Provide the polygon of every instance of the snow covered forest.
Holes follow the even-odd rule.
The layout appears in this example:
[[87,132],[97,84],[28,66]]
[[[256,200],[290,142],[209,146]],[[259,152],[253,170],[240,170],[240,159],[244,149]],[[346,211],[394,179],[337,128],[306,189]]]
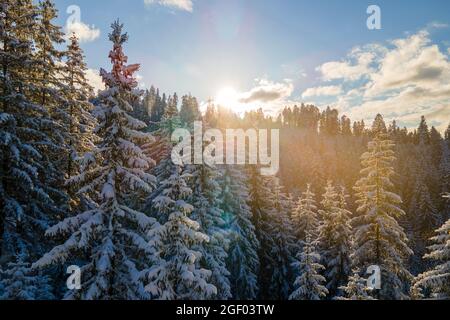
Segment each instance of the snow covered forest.
[[[127,33],[121,22],[114,22],[110,31],[111,51],[105,53],[105,69],[100,72],[106,89],[95,93],[86,78],[84,56],[75,34],[67,40],[55,20],[57,13],[52,0],[1,0],[0,12],[0,300],[60,299],[243,300],[343,300],[450,299],[450,125],[444,134],[427,125],[425,117],[418,119],[417,130],[401,129],[395,121],[387,123],[380,114],[370,124],[352,120],[332,108],[321,110],[312,105],[287,106],[277,118],[258,110],[238,116],[224,106],[208,105],[206,112],[200,112],[199,101],[192,95],[165,94],[157,88],[139,89],[134,75],[140,65],[129,63],[126,54]],[[170,158],[172,130],[181,127],[191,129],[194,121],[203,121],[205,128],[278,128],[281,133],[280,171],[276,177],[262,176],[258,166],[239,166],[175,165]],[[366,269],[373,264],[381,267],[381,290],[368,289]],[[67,289],[67,267],[72,265],[81,267],[81,289]]]

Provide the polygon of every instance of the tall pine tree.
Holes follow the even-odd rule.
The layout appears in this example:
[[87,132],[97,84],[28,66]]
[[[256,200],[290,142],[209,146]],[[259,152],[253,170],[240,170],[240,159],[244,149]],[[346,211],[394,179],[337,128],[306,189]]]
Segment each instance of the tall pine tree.
[[376,137],[368,144],[368,150],[362,157],[361,163],[363,168],[361,172],[362,177],[356,184],[354,189],[357,193],[358,216],[353,219],[355,230],[355,252],[353,256],[355,265],[363,270],[374,264],[379,266],[382,271],[382,288],[379,293],[379,297],[383,299],[403,299],[407,297],[405,291],[411,276],[405,266],[405,260],[413,253],[407,244],[408,239],[396,220],[406,213],[400,208],[402,201],[400,197],[392,191],[394,187],[390,179],[394,173],[392,164],[395,159],[393,148],[395,144],[387,138],[385,125],[382,116],[378,114],[372,127]]
[[147,298],[148,294],[144,288],[144,272],[150,266],[152,254],[146,240],[146,234],[153,225],[155,221],[130,206],[131,198],[140,193],[146,194],[152,191],[155,178],[146,172],[152,165],[153,161],[145,155],[139,146],[151,139],[151,135],[140,132],[145,124],[133,118],[128,114],[133,111],[130,102],[138,98],[139,92],[135,90],[137,83],[133,76],[139,65],[125,65],[127,59],[122,50],[122,46],[128,39],[128,35],[121,32],[124,25],[114,22],[109,38],[113,43],[113,49],[109,55],[113,64],[112,72],[100,71],[107,89],[100,93],[100,103],[95,111],[99,123],[96,129],[101,141],[92,152],[87,153],[84,157],[80,173],[70,179],[70,183],[79,187],[78,193],[91,198],[98,206],[64,220],[47,230],[47,236],[63,236],[67,239],[63,244],[55,247],[34,264],[34,268],[42,268],[52,265],[64,264],[68,262],[80,263],[83,276],[82,289],[74,292],[68,292],[67,297],[83,299],[138,299]]
[[225,166],[220,180],[221,190],[221,208],[230,233],[229,237],[230,241],[228,253],[227,266],[230,273],[230,279],[231,291],[233,299],[242,300],[252,300],[257,298],[258,290],[259,289],[257,280],[260,265],[258,255],[259,242],[256,236],[255,227],[252,222],[252,216],[250,208],[247,202],[249,192],[245,182],[246,176],[243,171],[233,166]]

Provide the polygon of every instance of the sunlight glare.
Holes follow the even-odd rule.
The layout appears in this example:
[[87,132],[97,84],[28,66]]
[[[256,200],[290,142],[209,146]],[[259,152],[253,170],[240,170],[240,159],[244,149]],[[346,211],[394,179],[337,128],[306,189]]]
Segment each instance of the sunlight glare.
[[217,104],[223,107],[229,108],[235,111],[238,111],[240,105],[239,100],[239,95],[237,91],[233,88],[228,86],[229,87],[223,87],[218,93],[215,99],[216,104]]

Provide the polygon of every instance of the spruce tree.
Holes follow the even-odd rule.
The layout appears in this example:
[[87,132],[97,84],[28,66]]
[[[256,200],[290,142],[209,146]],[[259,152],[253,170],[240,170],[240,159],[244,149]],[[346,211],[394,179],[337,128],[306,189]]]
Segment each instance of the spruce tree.
[[258,299],[269,300],[272,296],[270,289],[271,283],[270,283],[273,267],[275,264],[275,258],[272,254],[272,248],[276,246],[272,235],[271,218],[270,209],[271,211],[271,194],[269,177],[262,176],[257,165],[248,167],[248,179],[247,183],[249,191],[249,204],[252,215],[252,222],[255,227],[255,233],[260,245],[259,246],[258,255],[260,266],[258,276],[259,292]]
[[352,228],[350,222],[351,212],[347,210],[345,189],[343,186],[338,194],[332,186],[328,186],[327,191],[324,196],[323,204],[325,208],[329,208],[330,216],[327,220],[330,225],[321,225],[320,232],[319,243],[321,246],[321,251],[322,259],[325,270],[324,274],[327,280],[326,286],[330,293],[330,297],[334,297],[342,295],[343,291],[339,288],[347,283],[349,275],[351,274],[351,267],[352,263],[351,259],[352,249]]
[[190,218],[194,208],[185,201],[192,193],[186,182],[190,177],[181,167],[171,164],[172,172],[170,177],[160,182],[160,193],[153,199],[153,205],[160,215],[165,215],[165,223],[152,228],[149,235],[150,239],[150,246],[154,251],[153,264],[148,273],[149,282],[145,288],[151,295],[153,299],[172,300],[193,300],[213,298],[217,295],[217,288],[207,282],[213,272],[199,267],[202,253],[194,248],[209,242],[209,237],[199,231],[201,225]]
[[211,282],[217,289],[217,299],[224,300],[231,298],[231,291],[229,278],[230,274],[226,266],[227,253],[226,250],[229,243],[227,235],[224,229],[223,211],[220,208],[220,187],[218,183],[219,173],[217,169],[204,164],[200,165],[190,165],[188,171],[192,176],[190,183],[192,194],[188,201],[193,205],[194,209],[191,218],[200,224],[200,231],[204,233],[208,236],[210,241],[197,248],[202,253],[201,266],[212,271]]
[[223,211],[224,219],[228,226],[230,242],[228,252],[227,267],[230,273],[230,281],[232,297],[237,300],[253,300],[257,298],[258,290],[259,289],[257,280],[260,265],[258,256],[259,242],[256,236],[255,227],[252,222],[252,215],[251,210],[247,202],[249,196],[249,192],[245,182],[246,176],[243,171],[233,166],[225,166],[220,180],[221,190],[221,208]]
[[324,285],[326,280],[320,273],[324,268],[320,263],[320,255],[315,251],[315,247],[310,235],[307,233],[303,249],[297,256],[299,261],[293,264],[294,268],[298,269],[299,276],[297,278],[294,283],[295,290],[292,293],[289,298],[291,300],[320,300],[326,297],[328,291]]
[[[36,40],[34,33],[29,31],[37,28],[40,10],[30,1],[20,1],[8,0],[2,2],[0,18],[0,59],[1,63],[0,80],[1,89],[0,104],[0,170],[0,269],[4,269],[0,276],[3,288],[1,296],[5,299],[47,299],[51,297],[51,292],[38,289],[36,287],[48,288],[48,278],[39,272],[33,272],[30,268],[32,262],[45,252],[46,248],[43,235],[50,222],[51,218],[58,214],[62,214],[62,210],[58,207],[60,199],[65,195],[54,186],[56,169],[47,159],[48,150],[59,150],[50,132],[43,128],[55,129],[56,124],[49,114],[48,109],[37,101],[35,94],[38,84],[31,75],[39,68],[41,63],[33,46]],[[19,291],[17,284],[22,284]]]
[[437,263],[432,269],[421,274],[417,277],[414,284],[414,288],[426,288],[430,294],[431,292],[431,297],[438,299],[450,299],[450,249],[449,245],[450,241],[450,219],[440,228],[436,232],[436,236],[430,239],[435,243],[429,247],[430,252],[423,257]]
[[406,214],[400,207],[402,201],[400,197],[393,192],[394,187],[391,178],[394,173],[392,164],[395,159],[393,148],[395,144],[387,138],[384,122],[382,116],[378,115],[375,120],[373,127],[376,134],[374,139],[369,143],[367,152],[363,154],[361,163],[363,168],[361,172],[362,177],[356,184],[354,188],[357,194],[358,215],[353,220],[355,236],[355,251],[352,257],[356,266],[363,270],[372,265],[378,265],[382,271],[382,288],[379,293],[379,297],[383,299],[406,299],[405,291],[411,276],[405,266],[405,260],[413,253],[407,244],[408,239],[396,219]]
[[375,300],[370,294],[372,290],[367,287],[367,280],[361,277],[359,269],[354,269],[353,274],[349,277],[347,286],[341,286],[339,289],[343,291],[344,295],[336,298],[336,300]]
[[93,133],[96,123],[96,121],[92,114],[93,106],[89,100],[93,95],[93,89],[86,78],[87,67],[84,58],[83,52],[79,45],[77,36],[74,34],[69,38],[70,43],[65,54],[66,61],[63,69],[64,81],[66,85],[67,95],[67,106],[68,120],[67,127],[69,135],[68,140],[69,151],[66,174],[69,177],[73,176],[77,171],[75,162],[77,157],[93,149],[96,137]]
[[46,231],[46,235],[64,237],[68,240],[54,248],[33,265],[35,269],[68,263],[80,263],[83,276],[82,289],[77,291],[67,293],[66,298],[85,299],[143,299],[149,296],[144,287],[144,274],[151,264],[152,251],[146,240],[147,233],[156,221],[130,206],[131,198],[139,194],[147,194],[152,191],[156,179],[146,172],[152,166],[152,160],[145,155],[139,146],[151,139],[151,135],[140,131],[146,125],[128,115],[132,110],[130,101],[137,99],[140,91],[136,91],[137,83],[133,76],[139,65],[125,65],[127,59],[122,50],[122,45],[128,40],[128,35],[122,33],[123,26],[117,21],[112,24],[112,32],[108,35],[113,44],[113,50],[109,53],[113,66],[112,72],[100,71],[107,88],[99,94],[100,103],[94,112],[99,122],[95,131],[101,140],[93,151],[85,154],[79,174],[71,178],[69,182],[78,188],[78,194],[88,197],[97,205],[93,208],[65,219]]
[[273,243],[270,253],[274,263],[271,267],[270,290],[272,299],[279,300],[283,300],[288,299],[292,284],[293,272],[291,265],[295,260],[294,255],[294,251],[298,249],[295,245],[295,239],[288,211],[292,208],[289,198],[282,192],[282,188],[277,178],[270,177],[271,187],[273,194],[270,198],[271,201],[269,215],[269,221]]
[[292,218],[294,226],[294,230],[301,245],[306,239],[306,235],[309,234],[314,241],[317,240],[319,223],[316,203],[315,199],[315,194],[311,190],[311,185],[308,184],[307,189],[299,200],[297,205],[292,215]]

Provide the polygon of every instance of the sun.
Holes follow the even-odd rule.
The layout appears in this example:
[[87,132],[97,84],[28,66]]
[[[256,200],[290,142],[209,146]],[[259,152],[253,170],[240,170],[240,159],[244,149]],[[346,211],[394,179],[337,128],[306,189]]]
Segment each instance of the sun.
[[239,94],[233,87],[227,86],[219,90],[215,98],[215,103],[223,107],[229,108],[235,110],[239,108]]

